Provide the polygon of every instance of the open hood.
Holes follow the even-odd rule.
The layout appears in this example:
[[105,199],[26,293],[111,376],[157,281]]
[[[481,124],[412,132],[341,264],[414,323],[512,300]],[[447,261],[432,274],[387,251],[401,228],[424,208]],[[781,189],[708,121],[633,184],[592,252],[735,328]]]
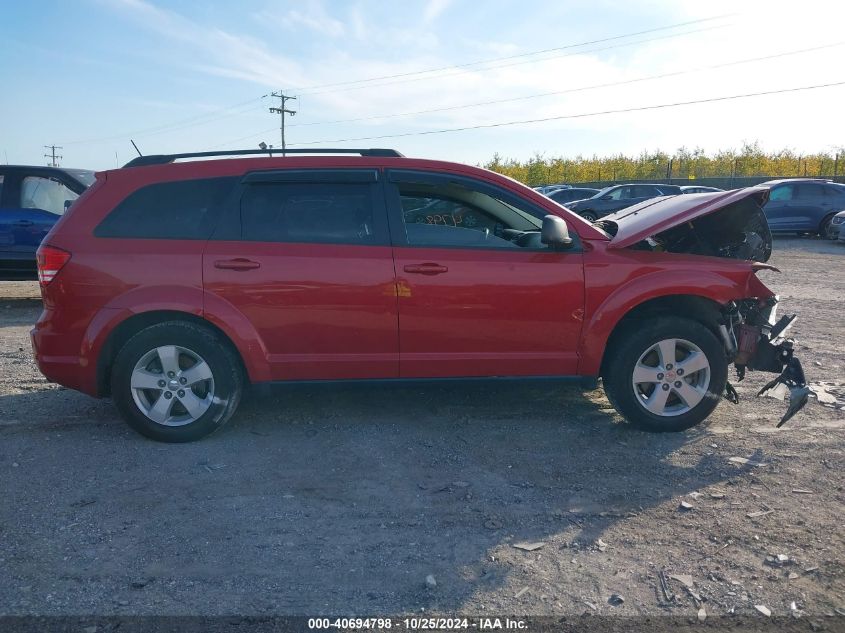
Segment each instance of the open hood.
[[654,198],[606,216],[594,224],[613,236],[607,247],[617,249],[635,246],[658,250],[766,261],[771,253],[771,234],[761,207],[768,201],[769,189],[761,187],[749,187],[725,192],[679,195]]

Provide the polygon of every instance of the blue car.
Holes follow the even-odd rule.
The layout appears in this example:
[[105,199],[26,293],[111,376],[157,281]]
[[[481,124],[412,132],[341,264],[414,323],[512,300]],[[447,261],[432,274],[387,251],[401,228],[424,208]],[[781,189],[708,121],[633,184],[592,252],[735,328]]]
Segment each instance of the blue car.
[[832,228],[832,219],[840,211],[845,210],[845,186],[828,180],[795,178],[768,181],[758,185],[770,189],[769,200],[763,208],[772,233],[792,232],[797,233],[812,233],[828,239],[837,239],[836,231]]
[[32,166],[0,165],[0,280],[33,279],[37,277],[35,259],[35,253],[43,238],[76,198],[94,182],[94,172],[87,170]]

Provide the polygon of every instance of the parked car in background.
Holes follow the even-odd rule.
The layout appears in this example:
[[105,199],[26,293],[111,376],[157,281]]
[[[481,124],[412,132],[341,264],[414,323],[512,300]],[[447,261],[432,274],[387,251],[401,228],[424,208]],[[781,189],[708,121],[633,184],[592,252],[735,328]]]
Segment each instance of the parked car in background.
[[[111,396],[129,425],[149,437],[168,442],[192,441],[215,431],[231,417],[248,382],[556,377],[596,388],[600,375],[611,402],[632,423],[652,431],[681,431],[703,421],[721,401],[727,387],[729,365],[778,373],[790,386],[806,386],[791,343],[779,340],[793,317],[774,318],[778,298],[755,275],[771,253],[771,238],[760,206],[768,193],[760,188],[652,200],[605,218],[602,230],[527,187],[493,172],[448,162],[412,159],[388,149],[311,150],[274,158],[259,150],[138,157],[121,169],[105,171],[66,217],[54,226],[37,252],[44,309],[31,334],[37,365],[48,379],[95,396]],[[299,156],[323,152],[361,156]]]
[[0,165],[0,280],[23,279],[36,279],[36,250],[44,237],[73,201],[94,182],[94,171],[34,166]]
[[758,185],[770,189],[769,199],[763,209],[773,233],[793,232],[801,234],[810,233],[817,234],[828,239],[836,239],[837,233],[832,230],[832,220],[839,211],[845,210],[845,185],[819,179],[800,179],[796,178],[767,181]]
[[545,195],[548,195],[553,192],[564,189],[568,189],[573,186],[566,184],[552,184],[554,185],[549,185],[534,187],[534,190]]
[[557,190],[547,194],[546,195],[556,202],[560,204],[566,205],[571,202],[584,199],[589,198],[596,194],[599,190],[594,188],[576,187],[569,187],[569,188]]
[[686,185],[684,186],[680,186],[681,193],[685,194],[702,193],[709,193],[725,191],[723,189],[714,187],[695,185]]
[[678,185],[658,184],[622,184],[606,187],[598,192],[590,198],[570,203],[565,206],[571,210],[576,212],[588,221],[594,221],[606,215],[655,197],[681,194],[681,189]]
[[837,239],[842,242],[845,242],[845,209],[835,215],[831,221],[830,230],[832,235],[831,239]]

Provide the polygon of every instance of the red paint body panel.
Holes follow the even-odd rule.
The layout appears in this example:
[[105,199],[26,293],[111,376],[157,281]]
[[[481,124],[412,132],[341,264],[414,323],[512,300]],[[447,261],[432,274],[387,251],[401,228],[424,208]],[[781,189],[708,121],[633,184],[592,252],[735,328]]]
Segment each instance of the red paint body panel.
[[602,243],[596,243],[593,252],[585,257],[586,317],[582,342],[579,353],[581,359],[578,374],[590,376],[598,374],[606,343],[614,328],[629,311],[643,302],[660,297],[676,295],[688,295],[708,299],[722,305],[732,300],[755,297],[769,297],[774,294],[754,276],[752,263],[742,261],[703,256],[628,250],[615,250]]
[[[577,348],[582,326],[584,297],[583,267],[581,253],[522,251],[518,249],[406,248],[395,248],[396,268],[398,272],[401,374],[405,378],[431,377],[573,375],[577,372]],[[434,263],[449,269],[441,274],[432,275],[405,273],[405,267],[423,263]]]
[[[253,325],[263,348],[251,353],[265,353],[271,380],[298,380],[376,378],[396,378],[399,374],[399,355],[397,313],[393,258],[390,247],[318,244],[288,244],[257,242],[212,242],[208,244],[203,260],[206,296],[218,298]],[[243,258],[260,264],[260,268],[249,270],[221,270],[215,266],[215,261]],[[207,301],[207,311],[213,315],[212,305]],[[224,321],[219,317],[211,316],[212,321]]]
[[[99,174],[97,181],[45,238],[45,243],[71,253],[71,259],[43,290],[44,310],[31,335],[38,365],[49,379],[92,395],[99,395],[97,365],[114,329],[134,315],[165,310],[204,319],[219,328],[239,351],[251,381],[466,376],[597,375],[607,338],[626,312],[647,299],[674,294],[691,294],[723,304],[733,299],[773,294],[755,278],[751,264],[730,260],[619,249],[621,242],[637,238],[645,230],[643,222],[629,222],[611,244],[607,235],[544,196],[512,180],[478,168],[443,162],[400,158],[292,157],[220,160],[130,168]],[[126,195],[152,182],[241,175],[252,170],[357,168],[429,170],[474,178],[507,190],[562,218],[580,239],[583,252],[469,248],[425,248],[223,241],[114,239],[93,237],[94,228]],[[651,216],[649,234],[657,233],[672,214],[667,207]],[[258,268],[220,269],[214,262],[241,259],[259,264]],[[438,274],[406,273],[405,266],[436,264]],[[682,196],[694,205],[672,213],[698,214],[702,210],[696,196]],[[740,199],[732,192],[711,200]]]

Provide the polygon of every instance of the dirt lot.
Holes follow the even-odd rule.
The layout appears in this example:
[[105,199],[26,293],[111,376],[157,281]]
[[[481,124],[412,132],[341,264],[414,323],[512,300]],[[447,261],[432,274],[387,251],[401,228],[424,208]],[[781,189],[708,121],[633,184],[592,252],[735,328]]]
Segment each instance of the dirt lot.
[[[416,612],[495,614],[697,614],[699,601],[711,616],[733,612],[761,618],[755,604],[787,616],[792,602],[808,615],[845,614],[845,331],[845,247],[816,240],[777,240],[773,262],[784,274],[762,273],[763,279],[781,294],[783,310],[801,312],[794,333],[810,380],[824,382],[839,404],[811,404],[782,430],[773,428],[785,403],[753,396],[770,375],[753,374],[739,386],[741,405],[722,404],[705,427],[682,434],[651,435],[630,429],[613,413],[602,393],[548,385],[327,388],[278,389],[269,395],[248,397],[235,421],[222,433],[191,445],[162,445],[141,438],[119,421],[112,404],[46,384],[32,361],[27,332],[40,310],[34,283],[0,285],[0,614],[394,614]],[[668,578],[669,601],[661,588],[660,571],[682,578]],[[514,546],[524,542],[544,544],[531,552]],[[620,594],[625,602],[614,606],[611,595]]]

